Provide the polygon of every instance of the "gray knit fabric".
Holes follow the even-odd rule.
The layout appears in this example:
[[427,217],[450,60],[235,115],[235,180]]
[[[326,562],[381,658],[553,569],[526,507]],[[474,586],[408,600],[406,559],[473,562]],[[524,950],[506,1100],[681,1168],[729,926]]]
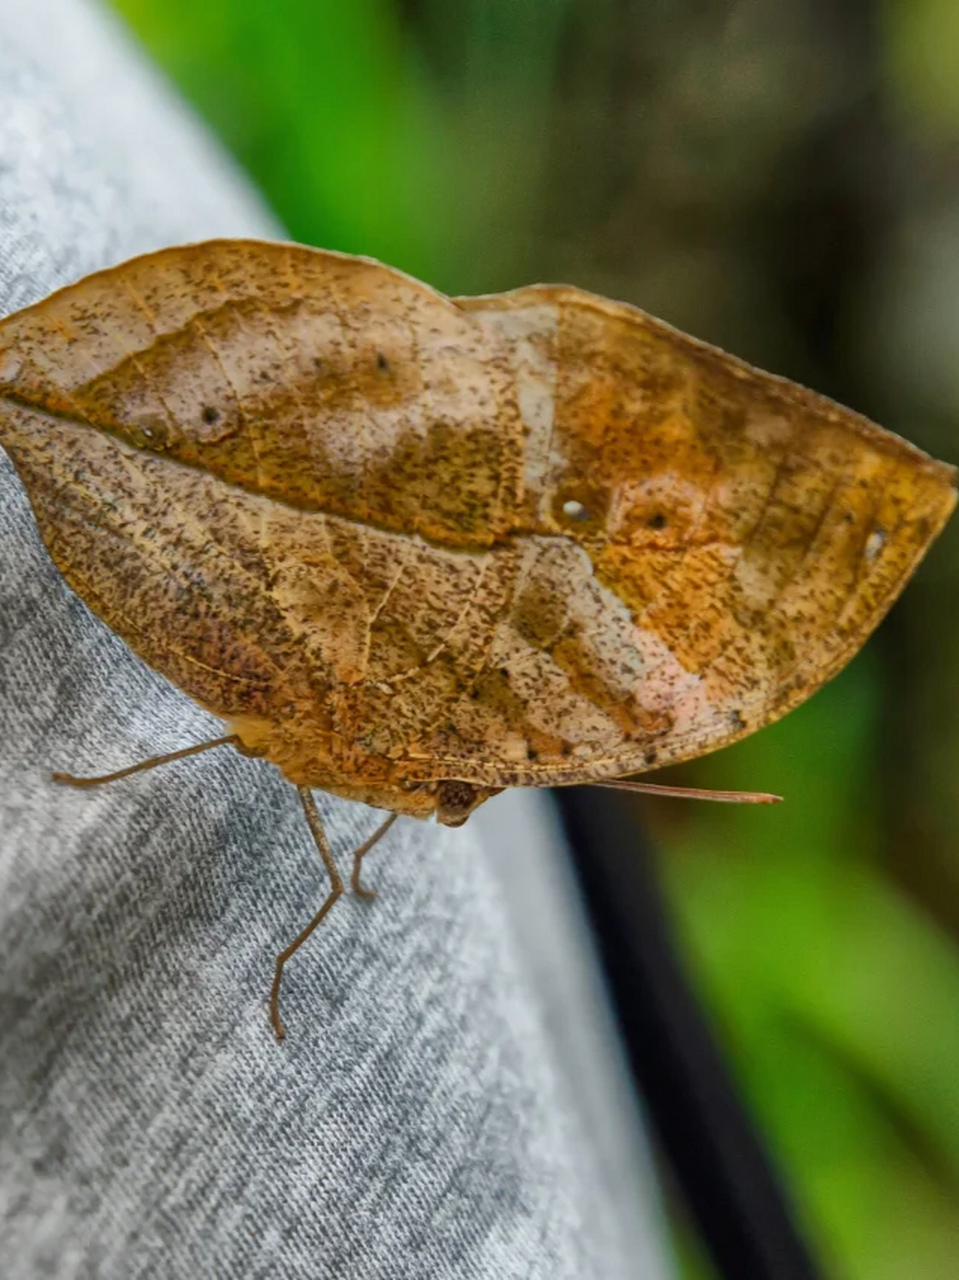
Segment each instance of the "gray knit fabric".
[[[265,1012],[274,954],[303,926],[327,889],[295,792],[272,768],[224,749],[88,793],[54,787],[50,769],[98,773],[217,735],[219,725],[137,660],[65,587],[41,546],[22,488],[0,452],[0,1274],[7,1280],[58,1278],[489,1277],[658,1280],[665,1275],[654,1183],[553,816],[542,797],[511,794],[456,832],[403,818],[367,863],[366,880],[381,891],[373,904],[345,898],[289,967],[282,997],[289,1040],[276,1045]],[[0,0],[0,314],[13,310],[94,269],[170,242],[277,231],[254,196],[106,14],[79,0]],[[317,796],[335,850],[342,856],[380,821],[372,810]]]

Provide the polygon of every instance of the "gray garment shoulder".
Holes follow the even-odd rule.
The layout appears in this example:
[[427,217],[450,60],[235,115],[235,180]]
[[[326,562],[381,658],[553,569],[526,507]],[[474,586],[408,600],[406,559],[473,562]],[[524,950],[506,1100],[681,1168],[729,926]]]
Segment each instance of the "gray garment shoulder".
[[[270,767],[223,750],[90,793],[53,788],[50,768],[96,773],[215,735],[218,725],[139,661],[66,589],[41,546],[20,483],[0,457],[0,1274],[7,1280],[256,1277],[505,1277],[579,1280],[664,1277],[657,1194],[592,960],[545,800],[521,795],[458,833],[403,819],[368,863],[381,897],[373,905],[346,898],[289,968],[283,998],[290,1039],[276,1046],[264,1009],[274,953],[306,922],[325,887],[294,791]],[[92,270],[162,245],[214,236],[277,233],[259,201],[105,12],[76,0],[0,0],[0,313],[5,314]],[[336,852],[344,853],[379,820],[372,811],[317,796]]]

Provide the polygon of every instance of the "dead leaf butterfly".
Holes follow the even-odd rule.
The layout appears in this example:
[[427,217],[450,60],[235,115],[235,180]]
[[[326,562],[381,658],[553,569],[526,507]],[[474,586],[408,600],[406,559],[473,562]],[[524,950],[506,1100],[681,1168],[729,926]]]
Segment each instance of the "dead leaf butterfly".
[[[281,1038],[278,996],[283,966],[343,890],[310,790],[315,787],[392,812],[425,817],[455,826],[502,787],[595,783],[643,788],[623,778],[715,750],[779,718],[836,673],[877,626],[956,503],[954,470],[847,409],[722,353],[631,307],[564,286],[534,286],[499,295],[451,299],[376,261],[287,244],[224,240],[159,251],[93,275],[0,322],[0,437],[26,488],[46,547],[69,584],[142,658],[226,723],[225,736],[122,771],[111,778],[225,743],[275,763],[296,787],[333,886],[319,913],[277,960],[270,1015]],[[354,854],[352,887],[360,893],[360,861],[372,841]]]

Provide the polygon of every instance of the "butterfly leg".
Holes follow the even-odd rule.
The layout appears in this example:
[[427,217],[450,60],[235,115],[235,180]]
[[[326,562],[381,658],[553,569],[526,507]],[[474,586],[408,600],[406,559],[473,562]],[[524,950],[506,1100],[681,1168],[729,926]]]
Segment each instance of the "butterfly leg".
[[240,740],[234,735],[229,735],[149,759],[109,774],[92,777],[78,777],[69,774],[56,772],[52,774],[52,781],[79,788],[87,788],[112,782],[141,771],[145,771],[163,764],[186,758],[226,744],[237,744]]
[[298,786],[297,789],[311,833],[330,879],[330,892],[317,912],[306,926],[296,937],[276,958],[275,972],[269,1000],[270,1017],[277,1040],[282,1041],[285,1037],[285,1029],[279,1015],[279,993],[285,964],[318,927],[343,891],[343,883],[336,865],[311,791],[306,786]]
[[351,887],[354,894],[369,899],[376,897],[376,891],[367,888],[360,883],[361,863],[363,858],[380,840],[387,832],[400,815],[394,812],[376,829],[372,836],[354,851],[351,881]]

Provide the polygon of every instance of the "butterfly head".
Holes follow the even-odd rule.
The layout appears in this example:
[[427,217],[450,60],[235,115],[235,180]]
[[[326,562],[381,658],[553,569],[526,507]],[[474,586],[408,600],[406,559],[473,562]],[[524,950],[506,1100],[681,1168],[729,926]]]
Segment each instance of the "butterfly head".
[[461,780],[445,780],[438,783],[436,793],[436,820],[445,825],[455,827],[463,824],[475,808],[501,788],[482,787]]

